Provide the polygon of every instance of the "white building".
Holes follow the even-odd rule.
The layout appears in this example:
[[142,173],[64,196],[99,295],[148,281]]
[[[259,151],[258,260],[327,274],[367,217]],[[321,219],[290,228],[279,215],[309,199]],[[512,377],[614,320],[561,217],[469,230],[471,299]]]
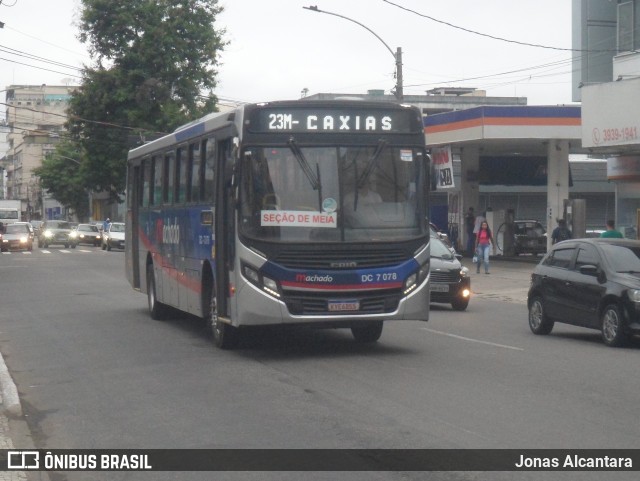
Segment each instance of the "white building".
[[41,189],[39,180],[33,171],[40,166],[47,153],[52,152],[59,141],[67,118],[66,112],[71,92],[77,87],[69,86],[48,86],[43,84],[38,86],[30,85],[13,85],[6,87],[6,149],[6,153],[2,159],[3,167],[6,171],[4,198],[21,200],[23,213],[27,219],[33,219],[65,215],[64,208],[56,201],[48,197]]

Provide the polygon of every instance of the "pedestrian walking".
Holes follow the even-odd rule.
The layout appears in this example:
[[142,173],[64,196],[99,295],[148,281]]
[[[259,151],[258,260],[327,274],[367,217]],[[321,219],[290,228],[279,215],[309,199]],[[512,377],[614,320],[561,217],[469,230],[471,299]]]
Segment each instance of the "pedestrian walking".
[[489,260],[491,247],[494,242],[491,231],[486,220],[481,222],[480,227],[476,235],[477,273],[480,273],[480,268],[482,262],[484,265],[485,274],[489,274]]
[[567,227],[565,219],[557,219],[557,226],[552,232],[551,241],[552,239],[552,244],[565,240],[571,239],[572,237],[571,231]]
[[601,233],[600,237],[603,238],[623,238],[623,236],[619,231],[615,229],[615,221],[613,220],[607,220],[606,223],[606,229],[605,231]]

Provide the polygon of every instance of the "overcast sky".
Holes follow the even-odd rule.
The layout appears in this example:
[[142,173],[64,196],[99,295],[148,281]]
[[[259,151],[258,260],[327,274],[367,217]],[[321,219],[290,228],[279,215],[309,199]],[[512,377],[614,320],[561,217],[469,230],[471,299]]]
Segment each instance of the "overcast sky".
[[[227,46],[220,59],[217,95],[223,100],[247,102],[299,98],[304,88],[311,94],[324,92],[345,93],[363,93],[370,89],[383,89],[388,93],[394,86],[395,59],[384,43],[395,53],[397,47],[402,47],[405,94],[422,94],[427,90],[440,86],[473,87],[485,90],[489,96],[525,96],[530,105],[571,104],[571,0],[392,0],[234,0],[220,0],[226,11],[219,17],[217,26],[226,29]],[[79,0],[0,0],[0,21],[6,25],[0,31],[0,91],[12,84],[78,84],[80,72],[75,69],[90,61],[83,45],[76,40]],[[301,7],[310,5],[353,19],[376,33],[382,41],[360,25],[336,16],[308,11]],[[45,63],[32,57],[41,57],[58,64]],[[541,45],[536,47],[514,42]]]

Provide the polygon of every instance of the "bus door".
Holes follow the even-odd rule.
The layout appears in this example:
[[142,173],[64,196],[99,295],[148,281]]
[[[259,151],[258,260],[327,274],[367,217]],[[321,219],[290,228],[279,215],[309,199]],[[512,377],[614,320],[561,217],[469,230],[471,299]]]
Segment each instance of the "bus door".
[[141,167],[137,166],[130,167],[129,176],[129,192],[133,193],[132,198],[127,199],[129,203],[128,215],[125,228],[125,252],[127,272],[131,277],[129,280],[134,289],[140,289],[139,250],[139,219],[140,209],[143,199],[143,175]]
[[218,315],[227,318],[231,315],[230,306],[230,271],[233,267],[235,238],[235,215],[233,195],[232,177],[233,171],[232,139],[225,139],[217,144],[216,193],[214,234],[215,269],[215,284]]

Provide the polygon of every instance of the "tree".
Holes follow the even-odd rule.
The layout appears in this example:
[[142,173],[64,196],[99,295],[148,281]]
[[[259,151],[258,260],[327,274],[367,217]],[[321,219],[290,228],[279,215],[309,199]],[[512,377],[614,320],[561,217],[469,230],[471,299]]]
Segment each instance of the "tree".
[[217,99],[213,92],[216,82],[218,55],[226,44],[222,39],[225,30],[215,30],[213,26],[217,16],[222,10],[217,0],[139,0],[134,2],[119,0],[83,0],[79,26],[79,37],[95,58],[95,65],[85,68],[82,85],[71,97],[67,127],[73,141],[85,154],[86,168],[82,169],[86,184],[91,190],[108,192],[113,200],[119,200],[125,188],[126,154],[132,144],[131,139],[172,132],[177,126],[216,110]]
[[87,220],[90,214],[89,203],[89,193],[82,174],[83,164],[78,160],[79,156],[75,145],[69,142],[64,142],[57,145],[55,152],[46,155],[41,166],[33,170],[40,179],[42,188],[47,191],[59,202],[66,207],[74,211],[80,220]]

